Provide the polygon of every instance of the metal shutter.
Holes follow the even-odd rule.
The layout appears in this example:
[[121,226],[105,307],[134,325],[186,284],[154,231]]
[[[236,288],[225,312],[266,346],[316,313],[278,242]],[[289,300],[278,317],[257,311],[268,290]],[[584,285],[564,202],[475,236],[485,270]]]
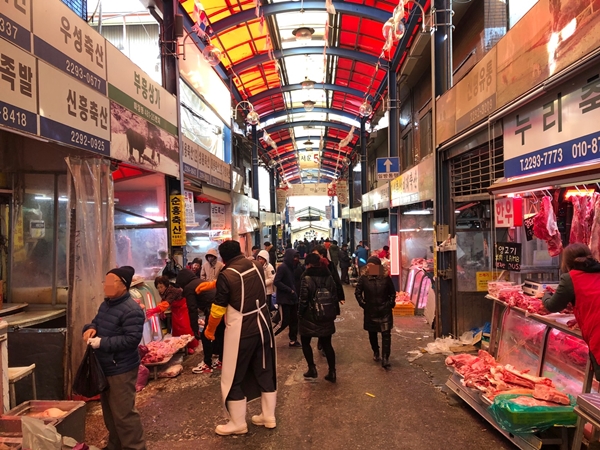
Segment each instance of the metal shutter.
[[504,176],[503,163],[503,148],[501,139],[497,139],[496,141],[483,145],[465,153],[456,158],[451,161],[451,192],[456,202],[477,195],[488,195],[487,188],[497,180]]

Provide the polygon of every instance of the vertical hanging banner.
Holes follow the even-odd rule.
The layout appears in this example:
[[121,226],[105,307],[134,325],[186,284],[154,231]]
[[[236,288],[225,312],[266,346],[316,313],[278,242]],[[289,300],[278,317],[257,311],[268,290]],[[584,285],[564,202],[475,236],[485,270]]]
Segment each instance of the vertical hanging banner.
[[333,207],[331,206],[327,206],[325,207],[326,215],[326,219],[328,220],[332,220],[333,218]]
[[179,177],[179,147],[177,121],[177,103],[176,98],[155,82],[113,45],[106,43],[106,54],[110,62],[108,72],[108,95],[110,99],[111,129],[111,157],[177,177]]
[[277,212],[282,213],[285,211],[286,204],[287,198],[287,189],[281,188],[277,188],[276,192],[277,208]]
[[211,204],[211,230],[216,231],[221,231],[225,229],[226,216],[225,211],[225,206],[218,204]]
[[288,207],[288,209],[289,221],[291,222],[295,221],[295,207]]
[[348,195],[349,197],[348,190],[348,182],[345,180],[338,180],[337,183],[336,194],[337,192],[338,202],[342,205],[347,205],[349,202]]
[[169,225],[171,241],[171,246],[185,246],[186,244],[185,212],[184,196],[180,195],[171,195],[169,201]]
[[198,226],[195,220],[195,212],[194,197],[193,192],[184,190],[185,204],[185,209],[186,227],[194,227]]

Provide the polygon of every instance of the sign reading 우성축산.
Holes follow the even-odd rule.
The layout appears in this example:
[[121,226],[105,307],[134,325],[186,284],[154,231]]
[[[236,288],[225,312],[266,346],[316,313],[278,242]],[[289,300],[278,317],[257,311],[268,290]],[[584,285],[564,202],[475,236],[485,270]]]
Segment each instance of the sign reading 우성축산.
[[90,88],[106,95],[106,82],[107,72],[105,39],[62,2],[54,0],[36,1],[33,8],[34,55],[67,75],[85,84]]
[[179,177],[179,146],[177,122],[177,100],[115,47],[107,42],[107,57],[110,62],[108,69],[108,95],[111,101],[111,157],[157,171]]
[[183,195],[171,195],[169,199],[169,223],[171,242],[171,246],[185,246],[186,242],[185,207]]

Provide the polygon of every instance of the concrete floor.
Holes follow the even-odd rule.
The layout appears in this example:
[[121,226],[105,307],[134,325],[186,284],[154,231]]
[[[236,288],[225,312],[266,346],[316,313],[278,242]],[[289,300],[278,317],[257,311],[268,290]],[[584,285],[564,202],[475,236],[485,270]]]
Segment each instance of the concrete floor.
[[[510,449],[514,446],[458,398],[444,393],[442,387],[449,375],[441,355],[425,355],[412,363],[407,362],[407,352],[425,346],[434,336],[423,317],[396,317],[392,340],[391,370],[386,371],[373,361],[367,334],[362,328],[362,312],[354,298],[353,289],[346,287],[347,302],[342,308],[342,315],[332,342],[336,351],[338,383],[332,384],[322,378],[327,372],[326,358],[319,356],[313,344],[320,379],[314,382],[305,381],[302,375],[306,368],[301,349],[288,348],[287,331],[278,336],[278,385],[277,429],[269,430],[250,424],[250,415],[260,413],[260,401],[252,402],[248,408],[249,434],[235,437],[219,437],[214,432],[214,427],[224,421],[220,403],[220,379],[218,373],[197,375],[190,370],[201,361],[201,354],[186,357],[183,374],[176,378],[153,381],[138,395],[138,406],[142,416],[149,450],[230,449],[420,449],[468,450],[473,449]],[[86,428],[88,443],[103,447],[107,435],[99,405],[94,403],[89,409]]]

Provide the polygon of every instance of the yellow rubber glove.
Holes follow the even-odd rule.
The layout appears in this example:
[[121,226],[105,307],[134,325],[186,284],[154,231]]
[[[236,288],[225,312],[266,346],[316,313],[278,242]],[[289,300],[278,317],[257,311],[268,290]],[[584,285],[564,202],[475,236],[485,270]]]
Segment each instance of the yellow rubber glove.
[[208,322],[204,331],[204,333],[205,337],[211,341],[215,340],[214,332],[215,334],[216,329],[220,323],[222,319],[221,317],[219,318],[214,317],[211,315],[209,315]]
[[195,290],[196,293],[199,294],[204,291],[210,290],[216,288],[216,280],[214,281],[209,281],[203,282],[198,285]]

